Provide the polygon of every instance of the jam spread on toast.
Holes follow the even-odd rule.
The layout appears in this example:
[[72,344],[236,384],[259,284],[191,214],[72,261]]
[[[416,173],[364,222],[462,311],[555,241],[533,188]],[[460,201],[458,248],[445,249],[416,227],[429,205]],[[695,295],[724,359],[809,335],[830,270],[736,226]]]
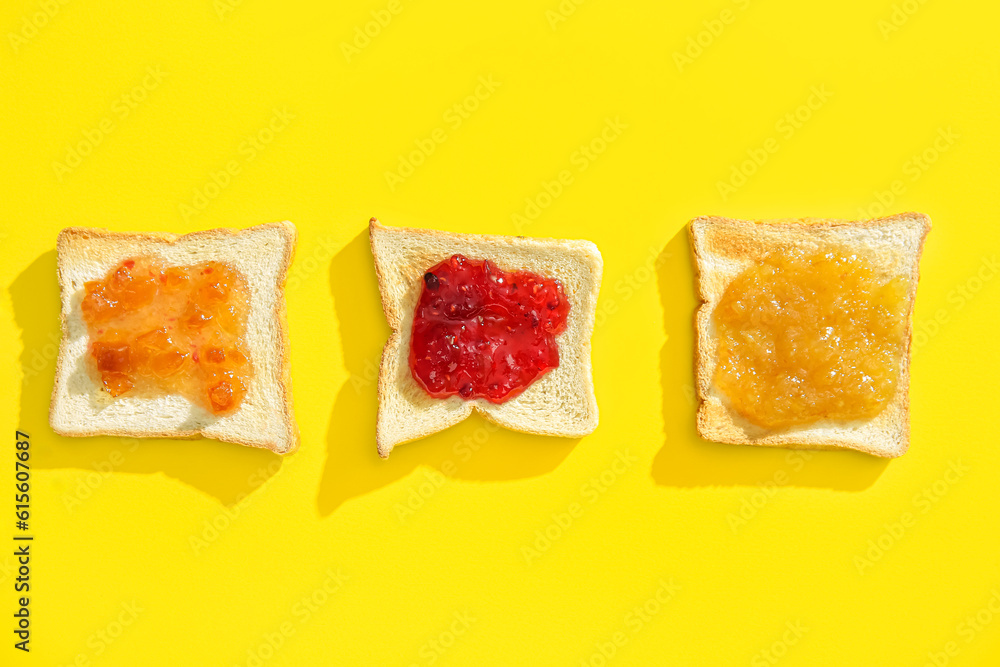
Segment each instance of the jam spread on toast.
[[792,248],[772,253],[737,276],[727,287],[712,316],[718,340],[718,360],[713,381],[740,415],[760,427],[783,428],[827,419],[840,420],[868,419],[878,414],[894,395],[908,344],[908,322],[911,300],[909,279],[880,271],[874,258],[843,248],[810,252]]
[[441,398],[457,395],[465,399],[484,398],[494,403],[501,403],[518,395],[543,374],[559,365],[559,353],[555,337],[565,331],[570,305],[559,282],[527,271],[506,272],[487,260],[469,259],[461,255],[454,256],[428,269],[423,277],[423,284],[413,321],[409,361],[412,376],[430,396]]
[[90,337],[90,355],[104,389],[114,397],[133,392],[149,394],[181,394],[216,415],[228,414],[238,408],[245,396],[252,371],[247,352],[245,334],[249,305],[249,291],[245,279],[229,264],[213,261],[187,266],[165,266],[153,257],[135,257],[123,261],[100,280],[87,282],[81,306]]

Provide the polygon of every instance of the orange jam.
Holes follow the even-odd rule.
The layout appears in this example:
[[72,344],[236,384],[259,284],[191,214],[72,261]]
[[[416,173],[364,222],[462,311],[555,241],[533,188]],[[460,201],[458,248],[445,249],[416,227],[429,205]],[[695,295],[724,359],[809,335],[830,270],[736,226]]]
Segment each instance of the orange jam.
[[248,358],[244,336],[249,308],[249,293],[246,281],[232,266],[219,262],[206,262],[191,266],[165,267],[153,258],[139,257],[124,261],[108,273],[103,280],[86,282],[81,308],[91,339],[90,352],[104,389],[116,397],[131,392],[150,394],[180,394],[216,414],[230,413],[239,407],[246,393],[252,370]]
[[713,315],[719,346],[714,382],[738,413],[760,427],[779,428],[809,423],[822,419],[847,420],[870,418],[881,411],[896,391],[902,360],[908,344],[907,323],[911,305],[909,280],[880,271],[872,258],[843,249],[830,249],[812,254],[790,248],[771,254],[736,277],[727,287]]

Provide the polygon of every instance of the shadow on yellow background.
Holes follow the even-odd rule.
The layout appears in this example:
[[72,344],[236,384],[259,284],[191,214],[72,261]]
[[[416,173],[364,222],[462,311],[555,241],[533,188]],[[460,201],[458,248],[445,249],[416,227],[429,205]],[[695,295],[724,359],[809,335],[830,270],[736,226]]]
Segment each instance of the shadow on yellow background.
[[804,451],[714,443],[701,439],[696,432],[697,401],[694,386],[694,316],[697,305],[695,280],[687,227],[685,225],[663,250],[659,259],[659,284],[667,340],[661,352],[661,378],[665,443],[654,459],[651,474],[659,485],[682,487],[733,486],[770,484],[852,491],[866,490],[878,479],[888,464],[887,460],[852,451]]
[[52,250],[43,254],[24,270],[11,285],[9,290],[17,324],[21,328],[22,346],[20,361],[23,372],[19,428],[33,435],[32,461],[36,468],[58,469],[73,468],[97,472],[83,478],[78,487],[69,491],[64,499],[67,503],[83,502],[110,478],[119,473],[161,473],[190,485],[228,505],[234,504],[260,486],[281,468],[281,457],[265,450],[238,446],[209,439],[178,440],[104,437],[64,438],[53,433],[48,424],[48,413],[60,336],[60,305],[56,265],[56,251]]
[[341,250],[332,260],[330,278],[346,368],[350,375],[337,396],[330,419],[327,438],[328,453],[318,497],[318,508],[321,516],[327,516],[346,501],[384,487],[408,475],[420,465],[431,467],[452,478],[473,481],[494,481],[524,479],[552,472],[566,457],[579,440],[514,433],[498,427],[475,414],[464,422],[424,439],[397,447],[385,462],[377,456],[375,441],[378,367],[383,346],[390,334],[383,313],[366,229]]

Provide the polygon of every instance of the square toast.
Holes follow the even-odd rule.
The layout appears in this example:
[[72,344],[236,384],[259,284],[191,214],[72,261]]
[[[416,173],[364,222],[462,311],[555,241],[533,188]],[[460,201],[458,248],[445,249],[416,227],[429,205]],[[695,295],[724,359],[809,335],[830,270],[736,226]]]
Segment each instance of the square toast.
[[[73,227],[62,230],[57,240],[58,272],[61,296],[61,340],[50,409],[50,425],[56,433],[66,436],[114,435],[119,436],[177,438],[207,437],[287,454],[296,450],[300,441],[293,411],[284,291],[284,281],[294,253],[297,232],[290,222],[282,222],[239,229],[215,229],[187,234],[114,232],[102,229]],[[253,372],[244,401],[232,414],[216,415],[178,394],[147,396],[125,394],[113,399],[102,387],[89,367],[90,340],[81,308],[85,282],[99,280],[122,261],[135,256],[151,256],[167,266],[189,265],[211,260],[229,263],[246,278],[250,296],[245,337]]]
[[[910,437],[909,418],[909,380],[913,306],[919,277],[919,262],[924,242],[932,224],[925,214],[906,213],[879,219],[860,221],[813,219],[754,221],[700,216],[688,225],[695,264],[700,305],[695,316],[696,340],[696,389],[699,400],[696,429],[702,438],[722,443],[816,449],[853,449],[881,457],[898,457],[908,450]],[[719,349],[711,317],[729,283],[744,270],[776,248],[790,246],[815,251],[827,245],[866,251],[880,262],[884,271],[910,279],[910,309],[906,326],[907,343],[901,363],[897,390],[882,411],[870,419],[846,421],[827,420],[778,430],[770,430],[754,425],[733,410],[722,393],[713,383]]]
[[[370,239],[384,312],[392,332],[383,352],[378,382],[377,451],[385,459],[396,445],[432,434],[462,421],[475,411],[496,424],[521,432],[577,438],[592,432],[598,424],[598,411],[591,371],[591,341],[603,268],[602,257],[593,242],[585,241],[449,233],[431,230],[385,227],[374,218],[370,221]],[[457,253],[473,259],[486,259],[505,270],[526,270],[559,280],[570,303],[566,330],[556,338],[560,360],[559,366],[542,375],[517,396],[497,405],[483,398],[464,400],[457,396],[436,399],[425,392],[411,375],[408,359],[414,312],[424,284],[424,271]]]

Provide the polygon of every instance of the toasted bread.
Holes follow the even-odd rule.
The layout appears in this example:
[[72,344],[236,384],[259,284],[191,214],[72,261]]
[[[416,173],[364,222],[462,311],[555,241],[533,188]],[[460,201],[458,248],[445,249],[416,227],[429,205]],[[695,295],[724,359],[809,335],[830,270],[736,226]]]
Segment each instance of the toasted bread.
[[[383,308],[392,332],[383,352],[378,383],[377,449],[380,457],[387,458],[395,445],[435,433],[461,421],[477,410],[487,419],[514,431],[576,438],[591,433],[598,425],[598,409],[592,381],[590,344],[603,268],[602,257],[594,244],[587,241],[446,233],[432,230],[384,227],[374,217],[370,223],[370,238]],[[560,365],[540,377],[520,394],[498,405],[481,398],[467,400],[454,396],[443,399],[430,397],[412,377],[408,360],[413,316],[424,282],[424,271],[456,253],[475,259],[487,259],[506,271],[526,270],[559,280],[571,304],[565,331],[557,337]]]
[[[700,217],[690,223],[689,229],[701,304],[696,313],[696,386],[700,403],[697,415],[697,431],[705,439],[724,443],[816,449],[844,448],[857,450],[881,457],[898,457],[908,449],[910,437],[909,420],[909,343],[912,339],[912,312],[919,276],[919,263],[924,241],[931,225],[926,214],[906,213],[881,219],[854,221],[812,219],[759,221],[736,220],[718,217]],[[870,419],[846,421],[827,420],[780,430],[767,430],[754,425],[735,412],[713,382],[717,357],[717,340],[715,336],[712,315],[728,284],[745,269],[776,248],[792,246],[814,251],[826,245],[860,249],[877,258],[887,273],[908,277],[910,286],[910,312],[907,318],[907,348],[901,361],[897,390],[882,411]]]
[[[57,245],[61,306],[62,334],[50,411],[50,424],[56,433],[67,436],[115,435],[120,436],[186,438],[201,436],[287,454],[297,449],[299,438],[293,411],[284,292],[285,277],[294,252],[297,230],[288,222],[252,226],[243,230],[217,229],[181,235],[165,233],[127,233],[87,228],[66,228],[59,234]],[[113,398],[104,391],[88,367],[89,337],[80,306],[86,281],[103,279],[108,272],[126,258],[145,255],[155,257],[167,265],[187,265],[212,260],[230,263],[248,280],[250,306],[245,337],[254,371],[244,400],[232,414],[217,416],[181,395],[133,396],[127,394]]]

